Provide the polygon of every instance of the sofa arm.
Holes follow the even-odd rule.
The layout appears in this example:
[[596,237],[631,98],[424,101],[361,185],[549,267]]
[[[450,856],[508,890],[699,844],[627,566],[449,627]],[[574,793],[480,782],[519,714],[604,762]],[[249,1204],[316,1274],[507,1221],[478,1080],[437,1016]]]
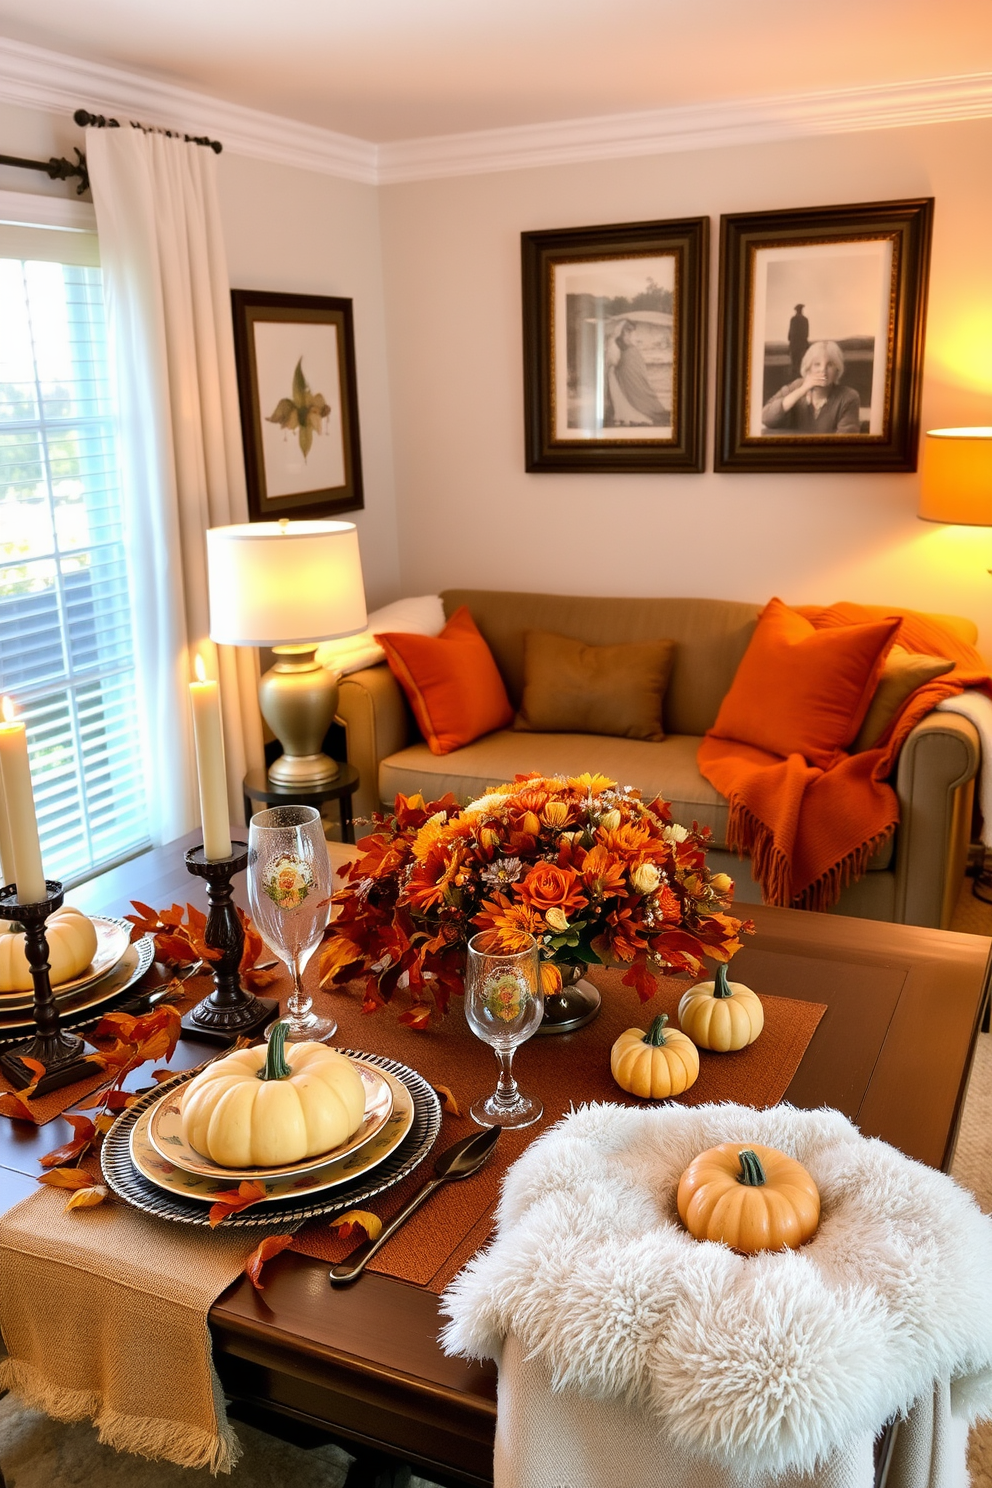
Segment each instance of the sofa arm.
[[386,664],[380,664],[342,677],[339,688],[338,715],[346,730],[348,761],[359,770],[360,784],[354,798],[353,809],[356,817],[366,817],[381,809],[379,790],[379,767],[382,759],[406,746],[410,741],[412,731],[409,711],[401,689]]
[[965,716],[935,711],[926,716],[909,735],[900,753],[895,783],[901,809],[895,860],[896,886],[895,921],[946,929],[963,879],[970,835],[974,782],[981,760],[980,740],[973,724]]

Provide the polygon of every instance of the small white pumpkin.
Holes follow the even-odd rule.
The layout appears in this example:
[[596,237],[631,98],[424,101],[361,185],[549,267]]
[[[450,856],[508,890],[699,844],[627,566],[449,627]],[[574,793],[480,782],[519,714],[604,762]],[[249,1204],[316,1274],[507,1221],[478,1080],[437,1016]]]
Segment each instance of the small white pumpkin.
[[[54,987],[73,979],[89,967],[97,948],[97,933],[92,921],[75,907],[63,906],[48,917],[45,928],[49,949],[50,979]],[[14,921],[1,921],[0,926],[0,992],[29,991],[34,986],[25,951],[25,936]]]
[[213,1063],[192,1080],[184,1093],[181,1106],[183,1135],[192,1147],[219,1165],[234,1168],[283,1166],[329,1151],[347,1141],[364,1120],[365,1092],[361,1077],[350,1059],[324,1044],[312,1042],[286,1043],[287,1023],[283,1019],[274,1026],[268,1044],[241,1050]]
[[694,984],[681,998],[678,1011],[680,1027],[698,1047],[717,1052],[729,1052],[739,1050],[751,1044],[762,1032],[765,1011],[757,994],[743,983],[728,981],[726,964],[720,963],[717,967],[715,979]]

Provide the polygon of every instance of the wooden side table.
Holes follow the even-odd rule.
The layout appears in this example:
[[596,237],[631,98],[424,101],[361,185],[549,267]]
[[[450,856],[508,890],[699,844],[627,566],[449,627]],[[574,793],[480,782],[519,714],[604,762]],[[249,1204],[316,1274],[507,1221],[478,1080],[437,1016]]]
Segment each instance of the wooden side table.
[[340,764],[338,774],[330,781],[323,785],[307,787],[279,785],[270,781],[265,770],[250,770],[243,780],[245,823],[249,824],[254,802],[266,806],[297,804],[314,806],[319,809],[326,801],[337,800],[339,804],[342,842],[355,843],[352,810],[352,798],[360,783],[360,774],[354,766],[346,762]]

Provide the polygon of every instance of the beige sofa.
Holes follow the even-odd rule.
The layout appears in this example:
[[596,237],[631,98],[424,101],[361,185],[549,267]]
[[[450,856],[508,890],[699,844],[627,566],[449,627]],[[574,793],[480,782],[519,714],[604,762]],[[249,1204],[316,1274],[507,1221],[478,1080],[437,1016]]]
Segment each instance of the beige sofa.
[[[493,652],[514,706],[519,706],[522,686],[524,633],[531,629],[552,631],[592,644],[613,644],[667,638],[678,644],[664,705],[665,740],[658,742],[595,735],[496,731],[447,756],[434,756],[420,737],[402,693],[385,663],[342,678],[338,711],[347,731],[348,758],[361,772],[361,787],[353,805],[358,818],[391,804],[398,792],[436,798],[450,791],[463,802],[519,772],[568,773],[599,771],[640,789],[648,799],[659,794],[671,802],[675,820],[709,825],[714,843],[709,862],[734,876],[739,901],[761,901],[747,864],[726,851],[727,803],[699,773],[695,757],[701,736],[711,726],[754,629],[759,606],[731,601],[669,598],[593,598],[453,589],[442,594],[446,616],[466,604]],[[866,875],[844,891],[836,911],[855,916],[938,927],[947,925],[963,875],[970,833],[974,782],[980,759],[979,739],[972,723],[957,714],[931,712],[912,732],[901,751],[893,782],[900,800],[901,822],[895,837],[875,856]],[[957,632],[973,643],[977,636],[971,621],[950,617]]]

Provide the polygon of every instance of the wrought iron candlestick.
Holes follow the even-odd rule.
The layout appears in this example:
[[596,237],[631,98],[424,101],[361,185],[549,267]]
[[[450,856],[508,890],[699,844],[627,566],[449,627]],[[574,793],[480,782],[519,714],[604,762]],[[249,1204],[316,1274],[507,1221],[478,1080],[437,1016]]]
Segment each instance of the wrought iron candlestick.
[[26,956],[34,985],[34,1018],[37,1032],[33,1039],[7,1048],[0,1057],[0,1068],[16,1089],[22,1089],[35,1080],[37,1073],[22,1062],[26,1057],[44,1066],[46,1073],[37,1082],[37,1094],[44,1094],[99,1071],[102,1066],[85,1055],[87,1047],[80,1035],[63,1031],[50,979],[49,949],[45,929],[47,918],[63,904],[62,882],[46,880],[46,899],[25,904],[18,900],[16,883],[0,889],[0,918],[17,922],[23,926]]
[[278,999],[257,998],[242,986],[239,973],[245,935],[233,900],[233,876],[246,868],[248,861],[247,844],[233,842],[231,855],[223,859],[208,860],[202,846],[187,851],[185,860],[188,872],[206,880],[209,909],[204,937],[207,946],[222,952],[219,958],[208,963],[214,979],[214,990],[182,1019],[182,1034],[225,1045],[238,1037],[256,1032],[278,1014]]

